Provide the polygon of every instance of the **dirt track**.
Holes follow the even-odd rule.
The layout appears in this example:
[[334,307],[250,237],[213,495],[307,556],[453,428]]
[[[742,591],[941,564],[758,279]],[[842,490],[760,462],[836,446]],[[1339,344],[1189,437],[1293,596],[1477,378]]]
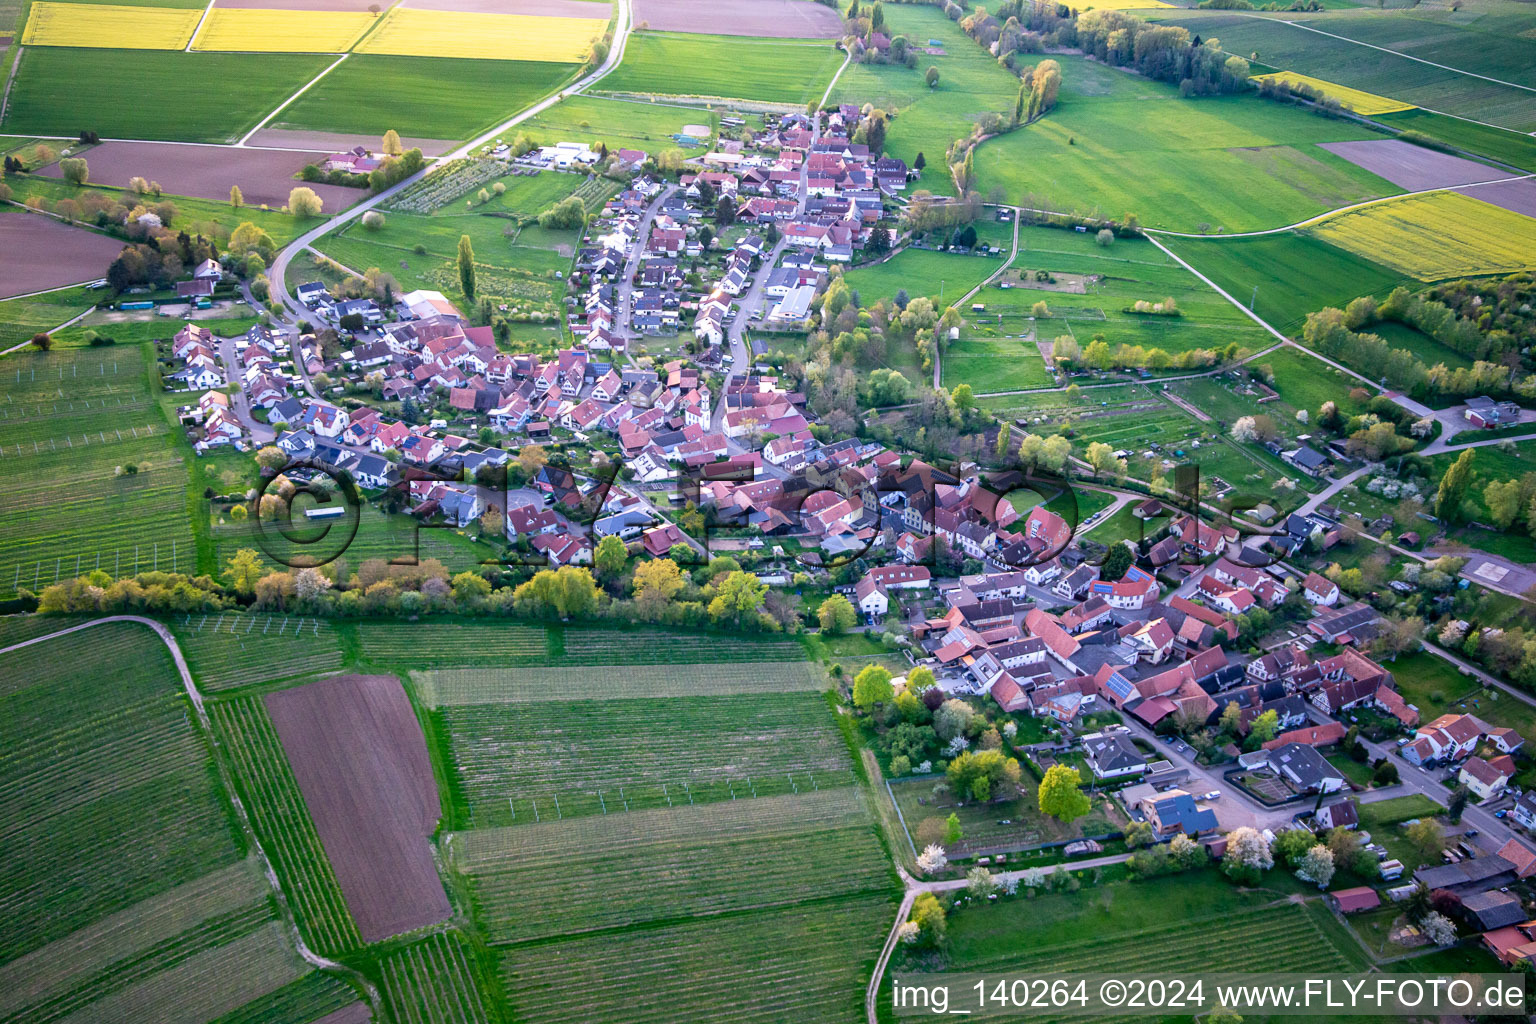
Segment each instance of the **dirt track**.
[[267,695],[266,704],[347,903],[364,941],[373,942],[446,919],[451,910],[437,873],[429,840],[440,814],[437,790],[423,735],[400,682],[392,676],[340,676]]
[[0,254],[26,254],[24,258],[0,258],[0,298],[102,278],[111,262],[123,248],[124,242],[79,228],[69,226],[44,216],[10,210],[0,214]]
[[[291,188],[305,184],[293,176],[306,164],[323,158],[334,150],[306,152],[277,152],[217,146],[172,145],[148,142],[105,142],[89,150],[85,155],[93,183],[123,187],[136,175],[159,183],[165,192],[216,200],[228,200],[231,185],[239,185],[246,205],[285,207]],[[323,200],[326,213],[338,212],[367,195],[366,190],[319,184],[309,184]],[[41,174],[56,178],[62,176],[57,163],[41,170]]]
[[830,39],[838,36],[841,30],[841,20],[836,10],[808,0],[726,0],[724,4],[701,7],[697,0],[635,0],[633,14],[635,24],[656,31],[690,32],[757,37]]

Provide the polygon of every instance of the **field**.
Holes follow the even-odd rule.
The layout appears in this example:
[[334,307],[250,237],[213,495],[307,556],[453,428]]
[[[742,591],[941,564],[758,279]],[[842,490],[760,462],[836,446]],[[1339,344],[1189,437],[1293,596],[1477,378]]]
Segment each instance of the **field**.
[[608,20],[549,17],[508,14],[485,14],[467,11],[424,10],[395,6],[386,14],[383,23],[358,46],[358,53],[405,56],[483,59],[508,59],[579,64],[587,58],[592,42],[604,32]]
[[[109,142],[93,147],[87,155],[91,184],[126,188],[134,175],[158,182],[167,193],[227,203],[231,185],[239,185],[246,206],[270,205],[275,208],[286,206],[291,189],[301,183],[294,177],[305,164],[323,161],[327,153],[259,150],[232,150],[228,147],[174,145],[163,143]],[[366,194],[364,190],[315,182],[307,186],[323,198],[325,213],[339,212]],[[40,172],[51,177],[62,177],[56,163]]]
[[438,878],[428,837],[435,831],[440,812],[437,787],[417,720],[398,680],[388,676],[337,676],[266,695],[265,703],[363,942],[373,942],[438,922],[449,916],[448,902]]
[[[1289,69],[1343,86],[1522,132],[1536,130],[1536,95],[1457,71],[1435,67],[1292,25],[1285,19],[1268,19],[1216,11],[1159,12],[1159,20],[1184,26],[1205,38],[1219,37],[1224,51],[1247,58],[1255,53],[1268,69]],[[1419,51],[1419,56],[1488,77],[1516,81],[1531,58],[1493,60],[1494,48],[1531,46],[1520,38],[1521,29],[1508,31],[1502,39],[1476,33],[1473,57],[1461,54],[1448,61]],[[1300,21],[1335,35],[1357,35],[1368,19],[1389,34],[1407,28],[1432,51],[1452,33],[1438,27],[1431,30],[1403,15],[1379,16],[1372,12],[1359,17],[1331,13],[1320,19],[1303,17]]]
[[1414,109],[1413,105],[1293,72],[1287,71],[1253,76],[1253,80],[1283,83],[1289,86],[1303,85],[1337,100],[1348,109],[1360,114],[1368,116]]
[[331,671],[342,667],[342,654],[336,633],[329,621],[258,614],[240,615],[230,613],[192,616],[177,626],[177,638],[202,691],[210,692]]
[[[187,515],[187,484],[183,466],[161,412],[148,394],[143,351],[134,345],[104,349],[72,349],[47,353],[19,352],[7,357],[0,369],[0,506],[6,508],[6,531],[0,539],[0,594],[14,594],[21,586],[39,593],[44,586],[99,568],[118,576],[154,569],[193,572],[196,566],[195,547]],[[128,465],[138,466],[137,473],[117,472]]]
[[[31,254],[27,260],[8,260],[0,265],[0,296],[13,296],[100,279],[123,246],[121,241],[81,228],[66,225],[48,217],[20,213],[10,209],[0,214],[0,248],[13,253],[25,252]],[[55,327],[69,317],[60,317],[43,327]],[[5,325],[18,323],[5,316]],[[12,333],[1,328],[4,338]]]
[[1375,205],[1324,220],[1308,230],[1330,242],[1422,280],[1429,281],[1479,274],[1504,273],[1536,267],[1536,220],[1457,193],[1440,192]]
[[[1083,347],[1100,335],[1110,344],[1161,348],[1172,354],[1196,348],[1220,349],[1235,341],[1242,349],[1257,350],[1272,340],[1242,312],[1144,239],[1117,239],[1109,248],[1097,246],[1092,234],[1035,226],[1020,226],[1020,251],[1007,272],[971,299],[985,306],[984,313],[961,310],[975,325],[995,325],[999,332],[1022,334],[1031,329],[1046,343],[1063,336],[1075,337]],[[1180,316],[1139,315],[1131,310],[1138,301],[1160,302],[1170,297],[1175,300]],[[1036,302],[1045,302],[1048,313],[1031,323]],[[1042,271],[1049,276],[1046,282],[1035,280]]]
[[1255,312],[1284,333],[1297,336],[1308,314],[1329,305],[1343,308],[1352,298],[1369,294],[1384,298],[1396,285],[1410,283],[1404,276],[1372,261],[1367,254],[1356,254],[1328,243],[1312,234],[1289,232],[1261,237],[1211,240],[1178,238],[1165,240],[1170,249],[1240,301],[1252,301]]
[[[841,34],[841,23],[835,11],[823,5],[805,0],[755,0],[750,5],[732,6],[728,17],[710,19],[707,26],[712,31],[730,35],[787,38],[834,38]],[[673,32],[695,32],[701,28],[698,8],[687,0],[640,0],[634,6],[633,23],[650,31]]]
[[[898,115],[889,123],[884,151],[912,164],[920,152],[928,162],[916,186],[949,196],[955,189],[941,158],[951,141],[970,134],[976,116],[1012,110],[1018,90],[1018,81],[937,9],[924,5],[891,5],[884,9],[890,33],[907,35],[914,43],[935,38],[943,43],[943,55],[923,54],[916,70],[893,64],[852,64],[841,74],[830,98],[833,102],[867,103]],[[935,88],[929,90],[923,77],[927,65],[938,68],[941,76]]]
[[581,141],[589,144],[602,143],[610,148],[636,148],[655,154],[678,146],[672,136],[688,124],[706,125],[717,134],[719,114],[714,111],[659,102],[633,102],[581,94],[571,96],[524,122],[519,128],[535,141],[546,144],[564,141]]
[[331,975],[315,971],[236,1010],[217,1019],[216,1024],[366,1024],[372,1019],[368,1006],[360,1002],[357,992]]
[[[207,53],[47,48],[27,50],[19,61],[3,125],[7,131],[73,135],[87,125],[104,137],[222,143],[236,140],[287,97],[325,67],[326,59],[315,55]],[[185,102],[187,83],[198,83],[197,102]],[[130,81],[136,102],[122,103],[122,89]]]
[[262,699],[253,697],[211,702],[208,710],[232,763],[236,785],[253,826],[275,870],[306,941],[320,952],[333,953],[352,948],[362,942]]
[[[659,1024],[684,1017],[754,1024],[790,1020],[852,1020],[860,1011],[863,989],[893,911],[889,897],[869,895],[735,918],[694,920],[647,930],[633,930],[507,950],[501,957],[501,975],[518,1019],[533,1024],[606,1024],[619,1019],[631,1024]],[[580,1000],[570,999],[574,990],[583,993]]]
[[[392,127],[402,135],[436,139],[468,139],[549,93],[566,80],[572,70],[567,64],[531,61],[499,61],[390,56],[355,53],[276,117],[273,127],[380,135]],[[368,103],[356,103],[356,96],[365,93],[373,99]]]
[[[646,664],[608,667],[606,672],[593,673],[605,679],[605,689],[610,695],[684,698],[749,693],[820,692],[826,683],[805,660],[781,662],[743,662],[707,665]],[[431,707],[568,700],[567,695],[548,686],[548,669],[537,665],[520,668],[453,669],[412,673],[412,679],[422,702]]]
[[1536,139],[1526,134],[1419,109],[1380,116],[1374,119],[1395,129],[1417,131],[1445,143],[1510,164],[1528,171],[1536,170]]
[[197,11],[152,7],[122,6],[94,3],[58,3],[51,0],[34,0],[22,39],[23,45],[59,47],[84,47],[176,50],[186,46],[201,17]]
[[1324,148],[1386,179],[1406,190],[1417,191],[1444,186],[1488,181],[1509,177],[1508,171],[1482,163],[1419,146],[1396,138],[1324,144]]
[[943,387],[951,389],[960,383],[969,383],[977,393],[993,391],[1049,387],[1053,386],[1053,379],[1032,340],[1010,337],[996,338],[962,335],[961,339],[950,343],[942,358],[941,370]]
[[107,624],[0,654],[0,741],[8,753],[0,772],[0,824],[0,909],[9,924],[0,940],[0,959],[7,962],[125,908],[236,862],[242,855],[211,769],[208,749],[192,724],[169,653],[152,631],[134,624]]
[[472,952],[455,932],[440,932],[418,943],[395,952],[381,960],[384,996],[395,1021],[403,1022],[431,1022],[435,1024],[487,1024],[496,1019],[488,1010],[476,980]]
[[1196,103],[1180,99],[1176,89],[1077,58],[1063,58],[1059,106],[1040,121],[982,144],[975,155],[978,192],[1001,188],[1010,201],[1026,205],[1116,217],[1136,213],[1144,225],[1184,231],[1224,230],[1229,232],[1279,227],[1354,201],[1397,193],[1393,185],[1319,147],[1317,143],[1373,137],[1370,129],[1345,121],[1332,121],[1251,96],[1207,97]]
[[1382,321],[1369,326],[1368,331],[1379,335],[1393,347],[1408,350],[1428,366],[1443,362],[1448,368],[1471,367],[1472,359],[1407,325],[1390,321]]
[[801,901],[807,888],[815,888],[818,898],[884,889],[890,877],[860,790],[844,787],[812,793],[653,810],[453,834],[444,844],[451,852],[450,867],[466,876],[478,920],[492,943],[521,942],[597,930],[625,928],[683,916],[696,917],[783,906]]
[[775,102],[801,107],[810,99],[819,99],[843,58],[828,42],[656,33],[637,33],[627,42],[623,64],[598,84],[601,92],[719,97]]
[[374,16],[366,12],[226,8],[215,5],[206,18],[192,45],[193,50],[213,51],[338,53],[347,51],[374,22]]
[[1536,741],[1536,708],[1497,689],[1484,687],[1476,678],[1462,675],[1454,665],[1434,655],[1422,652],[1397,658],[1389,667],[1405,700],[1419,708],[1421,721],[1428,722],[1444,714],[1471,713],[1497,727],[1513,727],[1529,742]]
[[[1476,448],[1472,459],[1474,480],[1467,497],[1469,519],[1478,522],[1489,522],[1482,496],[1489,481],[1516,479],[1528,472],[1536,471],[1536,442],[1517,442],[1513,451],[1503,451],[1499,445]],[[1468,526],[1452,529],[1449,540],[1523,563],[1536,562],[1536,543],[1525,533],[1519,530],[1500,531],[1480,529]],[[1460,454],[1457,449],[1429,456],[1431,479],[1438,479]]]
[[871,304],[879,298],[892,298],[897,291],[905,289],[911,297],[929,296],[939,309],[954,302],[1000,267],[1001,259],[922,249],[907,248],[878,265],[848,270],[845,276],[848,285],[859,292],[863,303]]

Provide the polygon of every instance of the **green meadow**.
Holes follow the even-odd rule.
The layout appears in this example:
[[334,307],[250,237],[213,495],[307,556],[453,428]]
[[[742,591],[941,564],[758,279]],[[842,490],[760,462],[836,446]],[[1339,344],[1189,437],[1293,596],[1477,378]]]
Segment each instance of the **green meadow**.
[[[916,45],[935,38],[943,43],[943,56],[921,54],[915,70],[901,65],[853,64],[839,78],[830,100],[838,102],[869,103],[896,115],[889,123],[885,151],[912,164],[920,151],[927,162],[919,187],[950,195],[954,189],[942,159],[950,142],[968,135],[978,114],[1012,112],[1020,81],[959,30],[937,7],[889,4],[883,9],[892,35],[906,35]],[[940,78],[934,89],[927,88],[923,77],[929,66],[939,69]]]
[[1241,231],[1280,227],[1354,201],[1401,192],[1388,182],[1320,148],[1316,143],[1376,137],[1374,132],[1356,123],[1329,120],[1251,96],[1181,99],[1175,89],[1079,58],[1062,57],[1062,85],[1059,105],[1035,124],[984,142],[975,153],[977,188],[983,195],[1000,188],[1012,203],[1114,218],[1135,213],[1145,226],[1184,231],[1216,230]]
[[954,303],[967,291],[978,284],[1001,265],[1001,259],[963,254],[908,248],[880,264],[848,271],[845,275],[848,285],[859,292],[861,300],[867,305],[881,298],[890,298],[904,288],[911,297],[926,296],[932,298],[937,306]]
[[776,39],[642,32],[631,37],[626,46],[623,64],[599,83],[602,92],[719,97],[782,103],[800,106],[820,97],[844,58],[829,41]]
[[1328,305],[1341,307],[1357,296],[1371,294],[1382,297],[1407,280],[1393,271],[1305,234],[1289,232],[1258,237],[1235,239],[1164,238],[1165,245],[1244,304],[1251,302],[1256,313],[1282,332],[1297,335],[1307,314]]
[[[1225,51],[1258,61],[1255,71],[1289,70],[1435,110],[1526,132],[1536,130],[1536,93],[1430,65],[1292,25],[1289,19],[1268,19],[1217,11],[1163,11],[1152,13],[1155,19],[1181,25],[1205,38],[1217,37]],[[1346,36],[1486,76],[1527,85],[1536,44],[1520,34],[1530,27],[1530,15],[1523,5],[1505,5],[1524,26],[1495,33],[1463,33],[1447,23],[1431,26],[1405,14],[1330,14],[1324,17],[1303,17],[1294,20],[1337,36]]]
[[3,127],[8,132],[72,136],[85,129],[105,137],[221,143],[236,140],[287,97],[326,66],[327,57],[293,54],[196,53],[176,51],[83,49],[29,47],[22,56],[12,87]]
[[354,54],[279,114],[272,127],[378,134],[393,129],[403,136],[454,140],[474,137],[558,88],[573,72],[570,64]]
[[611,149],[623,148],[640,149],[653,154],[678,146],[671,136],[688,124],[706,125],[717,133],[719,115],[714,111],[659,102],[634,102],[580,94],[566,99],[529,119],[517,129],[542,145],[574,140],[590,144],[603,143]]
[[1536,170],[1536,138],[1524,133],[1482,124],[1421,109],[1379,115],[1373,119],[1391,127],[1407,131],[1417,131],[1448,145],[1510,164],[1528,171]]

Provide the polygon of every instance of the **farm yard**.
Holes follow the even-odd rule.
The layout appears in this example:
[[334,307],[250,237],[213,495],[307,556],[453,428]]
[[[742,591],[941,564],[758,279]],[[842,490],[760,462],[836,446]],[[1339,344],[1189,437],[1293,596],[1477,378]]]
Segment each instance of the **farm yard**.
[[1027,127],[984,142],[975,153],[977,189],[984,194],[999,187],[1012,203],[1115,217],[1134,212],[1147,227],[1193,232],[1213,229],[1230,232],[1281,227],[1345,204],[1399,192],[1392,184],[1319,147],[1319,143],[1373,137],[1370,129],[1345,121],[1331,121],[1250,96],[1208,97],[1196,105],[1180,99],[1175,89],[1075,57],[1063,57],[1060,103],[1049,115]]
[[[0,248],[12,253],[27,252],[36,256],[25,260],[7,260],[0,264],[0,297],[20,295],[96,280],[103,276],[107,266],[122,248],[122,243],[107,236],[61,223],[48,217],[19,213],[12,208],[0,213]],[[42,328],[57,327],[67,316],[38,325]],[[4,325],[18,324],[6,314]]]
[[1426,282],[1480,273],[1504,273],[1536,267],[1536,219],[1509,211],[1460,193],[1442,192],[1403,198],[1330,217],[1308,229],[1329,242]]
[[643,32],[628,40],[623,64],[599,84],[597,91],[609,94],[670,95],[738,99],[780,103],[799,108],[812,99],[819,99],[843,59],[831,42]]
[[[239,186],[246,204],[279,208],[286,206],[291,188],[301,183],[294,177],[305,164],[324,161],[326,152],[233,151],[226,147],[174,145],[158,143],[106,142],[92,148],[88,156],[92,184],[126,189],[134,176],[158,182],[166,192],[226,203],[232,186]],[[307,186],[321,196],[327,212],[340,212],[366,194],[363,190],[316,182]],[[63,175],[56,163],[39,172],[57,179]]]
[[372,942],[430,925],[450,916],[447,898],[438,879],[428,838],[434,832],[439,816],[437,788],[417,721],[399,681],[390,676],[336,676],[266,695],[266,706],[363,942]]

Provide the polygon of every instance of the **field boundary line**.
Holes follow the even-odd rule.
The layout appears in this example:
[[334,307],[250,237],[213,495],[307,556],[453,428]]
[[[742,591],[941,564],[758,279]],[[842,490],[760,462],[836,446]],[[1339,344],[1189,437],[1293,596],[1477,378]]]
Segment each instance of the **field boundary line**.
[[1242,16],[1264,21],[1281,23],[1356,45],[1388,53],[1426,65],[1466,76],[1525,91],[1536,93],[1536,88],[1483,75],[1411,55],[1400,51],[1350,38],[1285,19],[1270,19],[1250,14],[1243,14]]
[[213,761],[226,796],[234,810],[240,827],[256,856],[260,858],[265,876],[281,908],[289,939],[303,960],[313,967],[346,975],[359,985],[367,995],[375,1016],[380,1016],[384,1005],[377,987],[358,971],[314,952],[305,942],[292,915],[286,894],[282,888],[270,858],[255,831],[233,782],[228,767],[218,753],[221,747],[214,732],[201,694],[194,681],[183,652],[168,626],[154,619],[135,615],[112,615],[91,620],[45,635],[0,648],[0,655],[100,625],[117,622],[133,623],[149,627],[164,643],[172,657],[189,700],[193,706],[205,739],[209,742]]
[[820,108],[824,108],[832,90],[843,72],[850,65],[852,58],[851,52],[845,50],[845,60],[832,77],[818,105]]
[[[262,129],[284,110],[294,102],[314,85],[337,67],[350,56],[349,52],[343,54],[334,62],[328,66],[283,101],[254,127],[238,140],[235,146],[239,148],[247,148],[247,143],[252,136]],[[209,0],[211,8],[213,0]]]
[[22,60],[25,48],[17,41],[16,46],[16,55],[10,66],[3,95],[0,99],[0,125],[3,125],[4,119],[8,109],[8,101],[12,86]]

